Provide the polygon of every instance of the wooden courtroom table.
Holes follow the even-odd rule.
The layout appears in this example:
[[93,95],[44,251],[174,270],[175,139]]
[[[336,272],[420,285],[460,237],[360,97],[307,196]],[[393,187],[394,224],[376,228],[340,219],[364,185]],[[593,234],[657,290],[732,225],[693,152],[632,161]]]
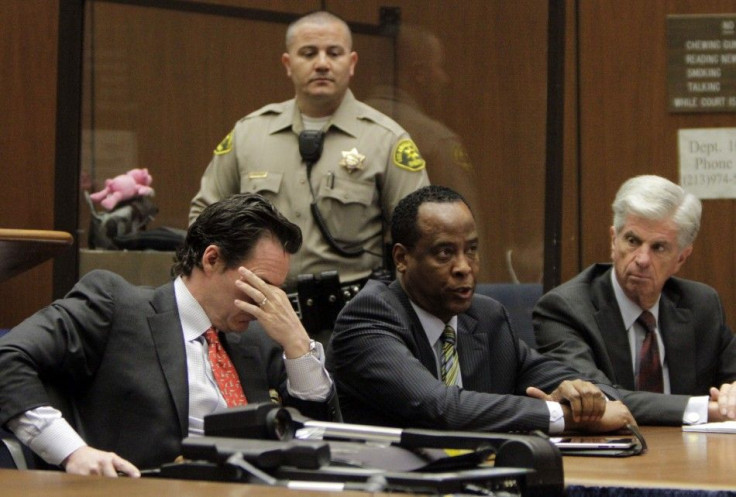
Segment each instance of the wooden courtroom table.
[[135,479],[131,478],[107,478],[103,477],[70,475],[55,471],[23,471],[0,469],[0,494],[4,497],[161,497],[169,496],[186,497],[334,497],[338,495],[346,497],[363,497],[367,495],[380,496],[389,494],[368,494],[363,492],[349,491],[339,493],[324,491],[300,490],[291,490],[281,487],[272,487],[246,484],[150,478]]
[[[710,491],[728,491],[736,496],[736,434],[715,434],[685,433],[678,427],[641,427],[650,450],[644,455],[621,458],[564,456],[565,485],[569,487],[584,487],[592,489],[599,487],[638,488],[648,495],[653,495],[654,489],[679,489],[702,493]],[[288,490],[284,488],[242,484],[148,478],[139,479],[123,478],[83,477],[52,471],[30,471],[0,470],[0,494],[4,497],[115,497],[119,496],[158,497],[173,495],[180,497],[201,497],[215,495],[219,497],[271,497],[282,496],[321,497],[338,495],[333,492]],[[347,497],[360,497],[368,494],[350,491],[339,494]],[[662,491],[662,495],[668,495],[668,491]]]
[[646,427],[639,427],[647,442],[648,452],[642,455],[623,458],[582,457],[566,456],[563,461],[566,486],[577,485],[588,487],[634,487],[690,489],[695,490],[732,490],[736,496],[736,434],[724,434],[683,432],[680,427]]
[[0,282],[19,274],[55,256],[72,245],[73,239],[70,233],[58,231],[11,229],[0,229]]

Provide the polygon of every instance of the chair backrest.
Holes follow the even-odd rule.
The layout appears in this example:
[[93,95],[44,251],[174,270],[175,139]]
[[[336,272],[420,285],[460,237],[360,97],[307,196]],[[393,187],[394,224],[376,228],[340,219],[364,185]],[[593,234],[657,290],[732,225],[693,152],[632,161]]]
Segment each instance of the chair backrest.
[[[24,445],[7,429],[0,427],[0,469],[60,469],[57,467],[53,467],[34,454],[29,448]],[[67,421],[79,432],[79,423],[76,409],[62,388],[50,381],[43,381],[51,402],[51,405],[60,410]],[[8,333],[11,329],[0,328],[0,339]]]
[[10,432],[0,428],[0,469],[17,469],[21,470],[30,469],[43,469],[38,465],[37,461],[39,461],[29,448],[21,444],[19,440]]
[[542,284],[534,283],[479,283],[476,287],[476,292],[490,297],[500,302],[508,311],[513,330],[530,346],[536,349],[536,342],[532,322],[532,309],[542,295]]

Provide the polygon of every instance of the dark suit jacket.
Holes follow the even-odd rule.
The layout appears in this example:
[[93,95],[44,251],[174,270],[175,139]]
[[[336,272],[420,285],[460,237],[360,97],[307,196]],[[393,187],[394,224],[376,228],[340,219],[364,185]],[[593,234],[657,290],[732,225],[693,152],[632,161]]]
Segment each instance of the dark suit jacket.
[[[93,271],[81,279],[64,299],[59,300],[30,317],[0,340],[0,424],[5,424],[10,418],[33,408],[56,402],[47,394],[46,387],[53,385],[55,391],[61,391],[65,405],[57,405],[90,446],[115,452],[142,468],[156,467],[175,458],[180,452],[181,440],[188,435],[188,382],[184,342],[172,282],[156,289],[133,286],[115,274],[105,271]],[[221,339],[238,373],[249,403],[270,402],[269,389],[277,389],[285,404],[295,406],[305,415],[321,419],[329,419],[330,403],[305,402],[288,396],[281,348],[260,329],[243,333],[221,333]]]
[[622,394],[622,399],[640,424],[682,425],[683,413],[690,396],[708,394],[709,387],[736,380],[736,341],[726,322],[721,302],[715,290],[704,284],[672,277],[664,285],[659,308],[659,326],[666,351],[665,356],[668,365],[672,395],[636,391],[629,342],[611,282],[611,264],[595,264],[586,269],[576,277],[544,295],[533,310],[533,318],[538,348],[542,353],[571,365],[585,375],[616,386]]
[[[343,417],[347,422],[388,426],[459,430],[497,431],[537,429],[547,431],[549,427],[549,412],[545,402],[525,396],[527,386],[536,386],[549,393],[562,381],[581,377],[577,372],[530,349],[512,331],[506,311],[500,303],[485,296],[475,295],[468,311],[458,316],[458,347],[463,388],[449,388],[438,378],[435,358],[430,344],[408,297],[397,281],[388,285],[370,280],[361,292],[347,304],[338,317],[327,352],[327,364],[336,382]],[[608,390],[614,397],[618,393]]]

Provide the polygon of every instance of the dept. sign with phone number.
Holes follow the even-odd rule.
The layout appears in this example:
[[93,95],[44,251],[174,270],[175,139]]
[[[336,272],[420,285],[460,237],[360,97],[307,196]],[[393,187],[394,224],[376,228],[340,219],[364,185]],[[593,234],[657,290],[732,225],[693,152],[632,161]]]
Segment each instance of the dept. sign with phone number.
[[678,134],[680,184],[687,191],[702,199],[723,199],[736,198],[736,128],[697,128],[695,129],[679,129]]

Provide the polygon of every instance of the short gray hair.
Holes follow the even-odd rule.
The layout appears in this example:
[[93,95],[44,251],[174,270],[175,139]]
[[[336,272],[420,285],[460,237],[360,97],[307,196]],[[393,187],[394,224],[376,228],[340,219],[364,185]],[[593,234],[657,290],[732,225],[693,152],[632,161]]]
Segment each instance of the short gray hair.
[[612,205],[613,213],[613,223],[616,234],[620,233],[626,221],[627,216],[632,215],[654,221],[672,219],[678,228],[678,245],[681,250],[693,244],[699,231],[702,208],[700,200],[690,193],[685,192],[680,186],[662,177],[654,175],[640,175],[627,180],[619,189]]

